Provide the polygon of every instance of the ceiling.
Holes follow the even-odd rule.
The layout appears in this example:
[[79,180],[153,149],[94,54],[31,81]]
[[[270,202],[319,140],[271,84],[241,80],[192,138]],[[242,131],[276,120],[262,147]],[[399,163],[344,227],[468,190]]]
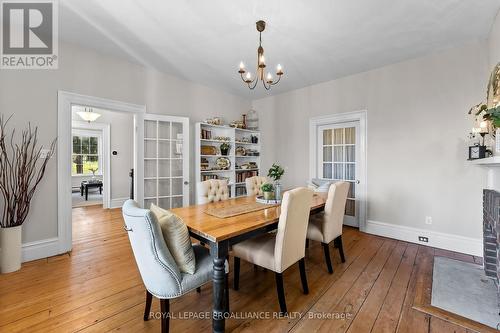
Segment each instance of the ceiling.
[[[60,33],[61,39],[133,61],[185,79],[230,92],[248,99],[255,99],[361,72],[426,54],[474,40],[487,37],[500,5],[500,0],[323,0],[308,1],[296,0],[197,0],[175,1],[153,0],[60,0]],[[262,19],[268,22],[262,37],[268,68],[273,69],[279,62],[284,68],[285,74],[279,85],[267,92],[262,86],[252,92],[242,83],[237,72],[241,59],[254,72],[258,39],[255,22]]]

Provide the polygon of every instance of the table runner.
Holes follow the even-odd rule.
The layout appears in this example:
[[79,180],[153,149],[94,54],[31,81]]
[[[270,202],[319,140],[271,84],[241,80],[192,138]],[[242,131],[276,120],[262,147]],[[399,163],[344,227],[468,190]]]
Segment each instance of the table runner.
[[227,201],[223,202],[221,201],[215,205],[213,204],[208,207],[204,212],[209,215],[214,216],[218,218],[226,218],[244,214],[277,206],[281,204],[266,204],[255,202],[238,203],[233,201]]

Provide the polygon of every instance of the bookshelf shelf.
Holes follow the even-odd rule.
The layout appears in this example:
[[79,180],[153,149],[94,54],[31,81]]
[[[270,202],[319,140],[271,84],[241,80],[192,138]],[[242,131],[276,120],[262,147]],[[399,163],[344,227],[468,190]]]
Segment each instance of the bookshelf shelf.
[[[235,156],[235,150],[237,146],[245,146],[245,149],[251,149],[260,153],[261,144],[259,131],[233,128],[227,126],[213,125],[202,123],[195,123],[195,170],[197,183],[209,179],[228,179],[228,183],[231,197],[246,196],[245,179],[255,175],[259,175],[259,168],[243,169],[239,168],[242,164],[254,163],[260,168],[261,156]],[[215,167],[216,158],[224,157],[228,158],[231,164],[230,169],[226,170],[203,170],[203,167]],[[210,146],[215,147],[217,154],[211,155],[201,154],[201,146]],[[227,142],[230,146],[229,155],[220,155],[220,145]],[[259,143],[246,142],[251,140],[251,136],[257,137]],[[211,139],[216,137],[219,138],[230,138],[227,140]]]

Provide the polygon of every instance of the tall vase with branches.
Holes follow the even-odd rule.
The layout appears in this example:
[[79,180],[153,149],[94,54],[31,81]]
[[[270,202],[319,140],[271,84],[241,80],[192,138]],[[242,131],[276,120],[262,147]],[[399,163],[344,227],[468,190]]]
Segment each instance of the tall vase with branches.
[[[7,118],[0,113],[0,236],[0,245],[2,249],[0,260],[0,269],[2,273],[14,271],[20,269],[21,255],[21,227],[28,215],[30,209],[33,196],[45,173],[47,165],[55,150],[56,144],[56,138],[52,141],[47,151],[42,151],[44,147],[38,144],[38,128],[28,124],[27,128],[23,130],[19,141],[16,140],[15,131],[8,132],[7,125],[12,116]],[[42,152],[46,153],[42,159]]]

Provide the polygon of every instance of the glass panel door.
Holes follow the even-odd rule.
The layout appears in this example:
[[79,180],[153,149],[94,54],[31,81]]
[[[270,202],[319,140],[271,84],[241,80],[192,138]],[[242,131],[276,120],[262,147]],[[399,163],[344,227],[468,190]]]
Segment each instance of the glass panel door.
[[144,116],[144,129],[143,134],[144,140],[143,161],[144,169],[143,190],[144,208],[148,208],[153,203],[164,209],[170,209],[189,205],[189,157],[188,152],[189,144],[188,140],[189,136],[189,122],[187,118],[175,117],[148,114]]
[[345,181],[350,183],[350,187],[346,204],[345,213],[344,224],[359,227],[358,210],[356,201],[357,169],[357,162],[359,161],[358,150],[358,138],[359,126],[358,122],[344,123],[320,126],[318,133],[318,149],[319,163],[318,174],[320,178],[337,181]]

